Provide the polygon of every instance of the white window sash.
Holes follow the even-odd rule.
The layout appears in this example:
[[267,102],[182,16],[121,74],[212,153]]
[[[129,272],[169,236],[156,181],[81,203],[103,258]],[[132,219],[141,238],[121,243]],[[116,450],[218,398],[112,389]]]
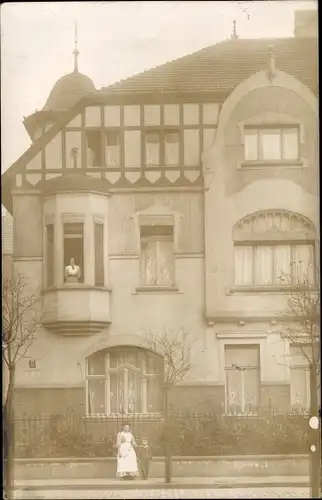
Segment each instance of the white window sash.
[[106,159],[106,164],[109,166],[114,166],[112,165],[118,166],[119,164],[119,145],[109,145],[111,146],[106,146],[105,154],[106,156],[105,161]]

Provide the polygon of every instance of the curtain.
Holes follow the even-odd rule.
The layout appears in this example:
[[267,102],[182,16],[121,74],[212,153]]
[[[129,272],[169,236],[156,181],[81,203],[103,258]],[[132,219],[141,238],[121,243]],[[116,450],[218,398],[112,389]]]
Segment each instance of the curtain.
[[229,412],[236,413],[240,413],[242,410],[242,377],[241,372],[235,369],[226,369],[227,404],[227,408]]
[[283,159],[288,160],[299,159],[299,136],[298,132],[300,131],[296,127],[288,129],[284,129],[282,133],[283,147]]
[[260,370],[257,366],[257,368],[245,370],[244,373],[244,409],[246,412],[253,413],[258,411],[259,402],[260,396]]
[[104,247],[103,249],[104,241],[104,228],[103,224],[99,224],[95,223],[95,281],[95,285],[100,286],[104,286]]
[[245,160],[251,161],[255,161],[259,159],[258,152],[258,133],[256,129],[254,130],[246,130],[245,133],[244,137],[245,153]]
[[249,246],[235,246],[235,285],[253,285],[253,247]]
[[88,382],[89,407],[89,414],[105,414],[105,379],[89,379]]
[[273,247],[258,246],[255,251],[255,269],[256,285],[269,285],[273,283]]
[[179,139],[178,134],[174,133],[172,134],[166,134],[165,137],[165,164],[168,165],[178,165],[179,163]]
[[225,348],[226,366],[228,408],[231,412],[239,412],[244,411],[249,412],[253,412],[257,410],[259,404],[260,384],[260,371],[259,350],[257,346],[234,346]]
[[304,368],[296,368],[292,367],[291,372],[291,405],[294,407],[303,408],[307,408],[308,406],[309,395],[307,389],[307,383],[308,371]]
[[104,351],[100,351],[88,357],[88,375],[105,375],[106,371],[105,362],[106,355],[105,355]]
[[157,241],[151,241],[142,245],[141,267],[142,271],[141,270],[142,276],[142,283],[146,285],[151,285],[156,284],[157,280]]
[[159,134],[147,134],[146,139],[145,147],[146,161],[146,165],[159,165],[160,161],[160,139]]
[[173,245],[173,241],[159,241],[158,244],[159,251],[158,252],[158,274],[157,283],[161,285],[173,285],[174,281],[174,264]]
[[106,165],[109,166],[114,166],[112,165],[118,166],[120,162],[119,159],[119,145],[107,145],[106,148],[105,153],[105,157]]
[[260,131],[261,158],[263,160],[277,160],[281,159],[281,132],[280,128],[275,130],[264,130]]
[[128,370],[128,396],[127,394],[128,402],[128,413],[138,413],[142,412],[142,399],[141,378],[141,374],[133,372],[132,370]]
[[161,383],[159,377],[155,376],[147,376],[147,412],[150,413],[157,412],[161,412],[163,408],[162,397],[162,390]]
[[300,245],[293,247],[293,273],[299,281],[299,282],[303,284],[307,282],[311,284],[314,282],[314,264],[313,249],[312,245]]
[[289,245],[279,245],[275,247],[274,266],[274,282],[277,284],[283,284],[283,273],[289,276],[291,272],[291,249]]

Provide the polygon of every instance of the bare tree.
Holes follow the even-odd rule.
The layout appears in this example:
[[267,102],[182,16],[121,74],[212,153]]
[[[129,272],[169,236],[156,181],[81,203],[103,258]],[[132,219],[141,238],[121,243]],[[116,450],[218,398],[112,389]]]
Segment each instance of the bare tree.
[[192,341],[188,331],[181,329],[173,331],[163,327],[162,331],[156,333],[149,331],[146,336],[145,341],[147,348],[153,352],[163,356],[163,371],[159,375],[163,390],[165,425],[165,453],[166,457],[165,472],[165,482],[170,483],[172,476],[172,451],[171,446],[172,438],[170,412],[170,404],[169,393],[172,387],[173,387],[182,381],[191,369],[190,356],[190,352]]
[[14,485],[14,400],[16,367],[18,362],[27,355],[28,350],[34,340],[36,331],[36,322],[35,307],[37,300],[33,294],[28,293],[26,280],[24,276],[19,274],[9,277],[4,277],[2,284],[2,355],[3,369],[8,375],[3,412],[4,422],[4,426],[5,474],[5,478],[6,499],[13,499]]
[[[320,275],[319,270],[314,269],[312,263],[309,263],[307,271],[303,273],[282,273],[280,278],[285,287],[285,294],[286,306],[285,310],[281,313],[285,320],[282,324],[281,329],[281,333],[283,338],[288,340],[290,344],[298,348],[306,360],[309,372],[310,384],[310,416],[319,417],[319,408],[318,393],[320,386],[320,370],[321,366],[320,347],[320,300],[319,279]],[[320,457],[320,440],[319,436],[320,432],[315,431],[311,436],[311,445],[315,443],[316,452],[312,455],[311,472],[312,497],[316,499],[319,495]]]

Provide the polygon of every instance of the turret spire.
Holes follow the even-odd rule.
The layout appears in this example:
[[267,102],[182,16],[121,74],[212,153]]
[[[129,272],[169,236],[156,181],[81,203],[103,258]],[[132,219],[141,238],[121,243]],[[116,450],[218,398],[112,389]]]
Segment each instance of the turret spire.
[[240,37],[237,34],[236,24],[236,20],[233,20],[233,28],[232,32],[231,39],[236,40]]
[[75,37],[74,42],[74,49],[73,53],[74,57],[74,72],[78,72],[78,58],[79,54],[78,47],[78,39],[77,26],[77,22],[75,22],[74,25],[74,33]]

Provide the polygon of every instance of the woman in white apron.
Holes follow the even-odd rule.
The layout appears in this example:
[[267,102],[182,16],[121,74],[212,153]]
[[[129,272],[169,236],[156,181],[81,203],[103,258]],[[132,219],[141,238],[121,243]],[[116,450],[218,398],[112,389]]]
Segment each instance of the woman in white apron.
[[117,436],[117,447],[118,451],[117,458],[117,477],[124,478],[134,479],[134,477],[139,475],[138,470],[138,466],[136,453],[134,449],[137,445],[134,437],[130,430],[130,426],[126,423],[123,427],[123,431],[119,432]]

